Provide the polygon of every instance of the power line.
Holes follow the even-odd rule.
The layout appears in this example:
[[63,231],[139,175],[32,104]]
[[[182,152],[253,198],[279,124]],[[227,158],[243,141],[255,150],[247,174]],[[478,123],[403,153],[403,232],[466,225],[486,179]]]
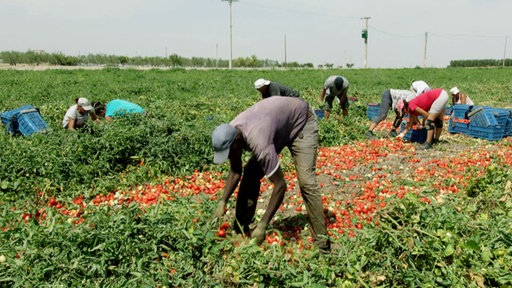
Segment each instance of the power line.
[[373,26],[369,26],[370,28],[383,34],[384,34],[395,37],[402,38],[417,38],[425,36],[423,35],[425,34],[411,35],[400,35],[384,31],[377,28]]
[[481,38],[488,39],[501,39],[505,37],[509,37],[506,35],[501,36],[491,35],[480,35],[460,34],[453,34],[435,33],[431,33],[431,34],[439,37],[450,38],[474,38],[483,39]]
[[[334,14],[329,14],[314,12],[302,10],[286,8],[273,7],[256,4],[248,3],[250,2],[245,2],[245,5],[247,5],[259,8],[275,11],[277,10],[282,11],[294,12],[296,13],[309,15],[313,15],[325,17],[341,18],[352,19],[358,19],[361,17],[344,15]],[[227,0],[222,0],[225,1]]]
[[[485,38],[490,39],[488,38],[497,39],[501,39],[505,37],[509,37],[508,35],[504,35],[500,36],[498,35],[494,35],[462,34],[457,34],[441,33],[437,33],[429,32],[429,36],[443,37],[448,39],[459,38],[479,38],[477,39]],[[377,28],[373,26],[369,26],[371,29],[381,33],[387,35],[399,38],[417,38],[424,37],[424,34],[410,35],[401,35],[393,33],[388,32]]]

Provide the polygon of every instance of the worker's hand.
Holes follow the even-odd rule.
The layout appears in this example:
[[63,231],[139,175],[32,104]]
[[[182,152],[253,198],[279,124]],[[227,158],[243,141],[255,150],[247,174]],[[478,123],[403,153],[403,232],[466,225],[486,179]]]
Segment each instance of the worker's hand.
[[265,238],[266,232],[266,224],[259,222],[256,228],[252,231],[251,236],[251,238],[255,239],[255,240],[258,245],[262,243]]
[[405,133],[401,132],[403,133],[398,134],[396,138],[401,140],[401,138],[402,140],[405,135]]
[[216,219],[222,217],[225,213],[226,204],[223,200],[219,201],[218,205],[213,214],[212,219]]

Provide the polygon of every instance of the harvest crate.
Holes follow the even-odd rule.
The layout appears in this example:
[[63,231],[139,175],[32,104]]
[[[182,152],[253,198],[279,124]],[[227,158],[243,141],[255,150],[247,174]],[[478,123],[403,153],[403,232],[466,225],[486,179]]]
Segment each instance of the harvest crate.
[[512,136],[512,118],[508,118],[507,121],[506,127],[505,128],[504,137],[511,136]]
[[35,109],[31,109],[22,111],[18,114],[16,123],[17,125],[17,129],[22,135],[27,136],[37,132],[43,132],[48,130],[48,126],[41,116],[38,109],[34,108]]
[[512,117],[512,111],[507,109],[499,108],[490,108],[490,113],[492,113],[496,119],[496,120],[499,125],[506,126],[507,124],[508,119]]
[[1,113],[0,115],[2,123],[6,128],[9,133],[15,133],[14,125],[13,125],[16,120],[16,118],[15,118],[20,112],[26,110],[33,109],[36,107],[29,105],[25,105],[18,108],[8,111]]
[[30,135],[37,132],[42,132],[48,130],[48,126],[41,116],[38,109],[30,105],[26,105],[19,108],[3,113],[2,114],[2,123],[6,126],[9,133],[14,134],[20,134],[26,136]]
[[325,114],[325,111],[322,109],[315,109],[314,112],[317,118],[319,119],[323,119]]
[[445,114],[446,115],[448,116],[452,114],[453,110],[453,105],[450,105],[446,107]]
[[497,124],[498,125],[492,125],[485,127],[478,126],[470,122],[469,127],[469,135],[476,138],[483,138],[489,140],[499,140],[503,138],[505,130],[505,127],[501,125]]
[[452,115],[449,120],[448,127],[448,132],[451,133],[469,134],[469,120],[465,119],[456,118]]
[[[427,132],[425,128],[420,128],[422,129],[413,129],[409,130],[403,138],[403,140],[404,140],[412,142],[422,143],[426,141],[427,139]],[[404,121],[401,123],[401,127],[400,131],[402,132],[405,128],[407,124],[408,123]]]
[[468,116],[472,124],[481,127],[485,127],[497,125],[498,123],[495,116],[490,109],[484,107],[480,107],[468,113]]
[[380,103],[368,103],[367,106],[367,117],[371,120],[373,120],[379,114],[380,110]]
[[472,110],[473,106],[468,105],[464,104],[455,104],[457,105],[453,105],[453,115],[455,118],[464,119],[468,119],[468,118],[467,114]]

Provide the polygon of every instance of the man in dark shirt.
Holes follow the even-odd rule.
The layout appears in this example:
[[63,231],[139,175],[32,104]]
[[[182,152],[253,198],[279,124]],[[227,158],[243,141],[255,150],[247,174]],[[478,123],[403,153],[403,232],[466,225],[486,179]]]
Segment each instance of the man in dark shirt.
[[260,92],[263,98],[267,98],[271,96],[281,96],[300,97],[299,92],[295,91],[284,85],[280,83],[267,80],[261,78],[256,80],[254,84],[256,90]]
[[[214,214],[214,218],[221,217],[225,212],[226,204],[241,180],[237,201],[234,227],[237,232],[251,233],[252,238],[256,239],[257,243],[261,243],[264,239],[267,226],[277,210],[282,203],[287,186],[279,163],[279,153],[287,146],[295,163],[301,193],[308,212],[313,238],[317,247],[324,253],[330,252],[330,243],[327,235],[320,190],[315,174],[318,142],[318,127],[316,117],[307,103],[300,98],[294,98],[278,96],[273,96],[260,101],[241,113],[228,124],[221,124],[212,132],[212,141],[215,152],[214,157],[214,163],[219,164],[230,159],[230,171],[227,178],[223,195]],[[260,191],[260,181],[265,175],[274,185],[268,206],[256,228],[251,232],[249,226],[253,220]],[[244,150],[252,152],[252,156],[243,168],[242,159]]]

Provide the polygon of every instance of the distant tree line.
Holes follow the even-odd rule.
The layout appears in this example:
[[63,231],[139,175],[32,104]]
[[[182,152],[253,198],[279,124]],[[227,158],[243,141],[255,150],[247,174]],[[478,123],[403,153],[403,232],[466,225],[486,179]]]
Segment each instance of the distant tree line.
[[[138,56],[134,57],[100,54],[92,54],[76,56],[69,56],[59,52],[55,53],[48,53],[44,51],[36,50],[30,50],[26,52],[8,51],[0,52],[0,62],[14,66],[18,64],[25,64],[37,66],[42,64],[60,66],[110,66],[114,67],[125,66],[173,67],[218,68],[224,68],[229,67],[229,60],[197,57],[188,58],[173,54],[167,57],[144,57]],[[249,68],[269,68],[276,67],[299,68],[314,68],[313,63],[299,63],[297,62],[283,63],[273,60],[259,59],[254,55],[250,57],[232,59],[232,67]],[[332,68],[333,64],[318,65],[319,68]],[[349,68],[353,66],[347,64]]]
[[512,59],[502,59],[498,60],[494,59],[483,59],[479,60],[454,60],[450,61],[450,63],[449,67],[503,67],[503,66],[507,67],[511,67],[512,65]]

